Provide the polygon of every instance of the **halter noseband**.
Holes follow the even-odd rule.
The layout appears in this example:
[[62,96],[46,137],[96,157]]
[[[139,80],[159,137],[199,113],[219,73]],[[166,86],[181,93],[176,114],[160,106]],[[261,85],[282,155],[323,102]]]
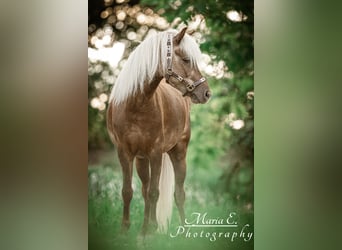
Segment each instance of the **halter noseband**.
[[167,40],[167,70],[165,78],[166,78],[166,82],[169,83],[169,79],[171,76],[175,78],[180,82],[183,83],[183,82],[186,83],[186,89],[188,91],[183,94],[184,97],[187,93],[190,93],[195,90],[195,88],[199,86],[201,84],[207,80],[203,77],[196,81],[192,83],[187,80],[173,71],[172,70],[172,46],[173,48],[172,39],[172,33],[168,33]]

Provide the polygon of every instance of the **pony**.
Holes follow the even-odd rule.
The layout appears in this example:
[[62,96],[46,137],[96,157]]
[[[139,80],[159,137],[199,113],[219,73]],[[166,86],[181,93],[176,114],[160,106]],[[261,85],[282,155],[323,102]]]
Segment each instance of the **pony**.
[[123,177],[122,193],[123,205],[122,230],[127,231],[130,225],[130,204],[133,194],[132,184],[133,162],[135,162],[137,173],[142,183],[142,193],[144,200],[144,218],[142,228],[142,234],[158,229],[162,233],[166,232],[171,219],[172,212],[173,196],[178,210],[181,222],[185,220],[184,207],[185,197],[184,184],[186,173],[186,157],[187,149],[190,138],[190,103],[206,103],[209,99],[211,94],[207,81],[200,73],[198,64],[201,57],[200,49],[192,37],[186,33],[186,27],[179,32],[172,30],[166,31],[147,37],[130,55],[119,75],[112,90],[109,100],[107,111],[107,130],[112,141],[116,146],[119,160],[121,165]]

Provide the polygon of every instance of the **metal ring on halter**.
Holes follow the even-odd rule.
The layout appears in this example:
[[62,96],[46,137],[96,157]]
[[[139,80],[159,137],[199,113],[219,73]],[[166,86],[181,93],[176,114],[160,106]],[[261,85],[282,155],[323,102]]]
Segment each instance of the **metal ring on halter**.
[[193,83],[188,83],[186,87],[189,92],[193,91],[197,86],[206,81],[207,80],[203,77],[197,81]]
[[172,76],[175,77],[178,81],[187,83],[186,86],[187,92],[182,95],[184,96],[189,92],[195,91],[194,90],[195,88],[207,80],[203,76],[202,78],[193,83],[191,83],[184,78],[173,71],[172,70],[172,52],[173,48],[172,37],[172,33],[168,33],[167,36],[167,56],[166,54],[167,60],[167,70],[165,78],[166,78],[166,82],[170,83],[169,82],[169,78]]

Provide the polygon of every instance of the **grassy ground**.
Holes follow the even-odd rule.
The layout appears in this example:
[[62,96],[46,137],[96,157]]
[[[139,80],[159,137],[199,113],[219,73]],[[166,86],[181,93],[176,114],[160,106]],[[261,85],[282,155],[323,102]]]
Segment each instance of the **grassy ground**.
[[[89,240],[89,249],[119,249],[123,250],[128,249],[154,249],[158,250],[175,249],[179,250],[186,249],[253,249],[254,234],[250,241],[245,242],[248,232],[253,232],[253,212],[239,206],[228,193],[219,192],[217,183],[221,172],[217,169],[198,169],[188,165],[186,184],[185,183],[186,198],[185,211],[188,218],[195,212],[207,213],[207,217],[214,218],[221,218],[226,219],[230,212],[236,212],[237,216],[238,227],[234,228],[190,228],[191,236],[184,234],[172,238],[170,234],[174,236],[178,229],[178,214],[175,204],[174,207],[172,220],[168,234],[164,235],[157,233],[146,238],[142,239],[139,235],[142,224],[144,204],[141,192],[141,182],[134,171],[133,185],[134,193],[131,205],[131,226],[129,232],[125,234],[120,233],[120,229],[122,214],[122,203],[121,194],[122,178],[120,168],[117,161],[112,164],[107,162],[89,166],[88,173],[88,194]],[[250,225],[241,233],[242,227],[247,224]]]

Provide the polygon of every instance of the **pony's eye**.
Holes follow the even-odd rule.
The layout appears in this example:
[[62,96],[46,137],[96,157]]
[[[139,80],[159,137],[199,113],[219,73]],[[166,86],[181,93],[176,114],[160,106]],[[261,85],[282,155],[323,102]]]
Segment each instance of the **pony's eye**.
[[190,59],[188,58],[182,58],[183,62],[188,63],[190,62]]

